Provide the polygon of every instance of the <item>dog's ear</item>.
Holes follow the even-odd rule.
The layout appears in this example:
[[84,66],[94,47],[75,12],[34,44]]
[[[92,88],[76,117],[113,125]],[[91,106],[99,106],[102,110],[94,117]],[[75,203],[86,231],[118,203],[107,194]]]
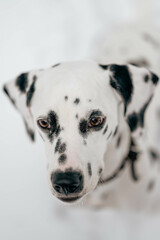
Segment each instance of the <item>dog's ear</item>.
[[35,133],[32,115],[30,109],[31,103],[32,105],[32,100],[34,96],[36,81],[37,81],[37,77],[39,73],[38,71],[32,71],[30,72],[21,74],[14,79],[7,83],[3,86],[3,89],[5,93],[9,98],[12,103],[15,107],[20,113],[24,121],[25,126],[28,134],[31,140],[34,141],[35,139]]
[[109,71],[109,77],[110,85],[118,94],[123,101],[124,103],[124,114],[132,133],[136,132],[138,131],[136,131],[138,127],[143,128],[144,126],[144,115],[147,108],[152,98],[154,91],[159,79],[155,74],[148,70],[142,67],[138,67],[131,65],[120,65],[112,64],[107,66],[101,65],[100,66],[104,69],[105,69]]

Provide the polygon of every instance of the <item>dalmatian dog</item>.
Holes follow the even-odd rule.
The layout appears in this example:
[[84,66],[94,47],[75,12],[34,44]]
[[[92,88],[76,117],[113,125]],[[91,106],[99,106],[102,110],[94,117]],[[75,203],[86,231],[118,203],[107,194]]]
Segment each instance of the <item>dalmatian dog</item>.
[[153,187],[157,169],[151,167],[150,154],[155,160],[155,153],[149,152],[144,142],[139,140],[143,138],[144,122],[144,115],[153,95],[156,86],[158,82],[158,77],[154,74],[146,69],[129,65],[100,65],[95,62],[79,62],[63,63],[45,70],[33,71],[22,74],[4,86],[4,90],[15,106],[20,112],[25,122],[27,131],[32,140],[34,140],[34,126],[37,128],[44,142],[48,161],[48,170],[50,186],[54,195],[61,200],[67,202],[73,202],[87,195],[86,202],[95,203],[97,197],[108,198],[108,204],[129,202],[130,204],[139,206],[144,204],[146,198],[148,198],[148,193]]
[[147,208],[153,205],[159,190],[160,184],[160,155],[157,145],[151,146],[149,141],[151,136],[148,134],[145,120],[154,97],[156,91],[159,87],[158,76],[150,70],[144,67],[126,63],[120,64],[116,62],[106,64],[88,60],[84,61],[66,62],[57,64],[47,69],[41,70],[33,70],[19,75],[9,82],[4,85],[4,91],[23,118],[27,132],[31,140],[35,141],[35,132],[36,128],[44,142],[47,159],[47,167],[49,183],[52,194],[61,201],[67,203],[79,203],[83,202],[83,206],[96,207],[113,207],[133,209],[140,209]]

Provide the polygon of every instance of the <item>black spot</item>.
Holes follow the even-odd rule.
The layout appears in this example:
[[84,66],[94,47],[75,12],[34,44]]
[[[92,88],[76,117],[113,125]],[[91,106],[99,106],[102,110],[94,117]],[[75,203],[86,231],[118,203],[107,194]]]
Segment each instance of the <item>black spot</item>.
[[108,125],[107,125],[103,132],[104,135],[106,133],[108,129]]
[[149,152],[150,156],[152,160],[153,161],[157,161],[158,160],[160,156],[159,156],[157,152],[156,154],[156,151],[152,149],[150,149]]
[[88,173],[91,178],[92,174],[91,163],[89,163],[87,164],[88,172]]
[[29,127],[26,121],[24,120],[25,125],[27,133],[31,140],[32,141],[34,142],[35,140],[35,135],[33,130],[29,128]]
[[152,98],[152,96],[144,105],[138,113],[134,112],[132,114],[128,115],[127,121],[129,125],[131,131],[134,132],[137,128],[139,126],[143,128],[144,126],[144,115],[147,108]]
[[35,74],[32,79],[34,80],[32,81],[36,81],[37,80],[37,76]]
[[58,137],[61,131],[60,126],[58,126],[55,132],[56,137]]
[[133,161],[137,160],[138,154],[138,152],[134,151],[131,150],[129,153],[128,157]]
[[15,104],[15,100],[11,97],[8,90],[4,84],[3,89],[3,90],[10,100],[15,107],[16,105]]
[[99,65],[102,69],[107,70],[108,69],[108,65],[104,65],[100,64]]
[[62,154],[61,156],[60,154],[59,160],[58,158],[59,164],[64,164],[66,162],[67,158],[66,154]]
[[88,143],[84,140],[83,142],[85,146],[87,144]]
[[[136,173],[135,168],[135,161],[132,161],[132,159],[129,159],[131,170],[131,174],[133,178],[134,181],[138,181],[139,179],[139,178]],[[137,159],[136,159],[134,160],[139,160]],[[138,152],[138,154],[139,154],[139,153]]]
[[155,152],[151,150],[150,153],[152,157],[152,158],[157,159],[158,157],[158,156]]
[[99,168],[98,173],[100,176],[102,172],[102,168]]
[[59,148],[59,153],[64,153],[66,150],[66,144],[64,143],[62,143]]
[[158,76],[151,72],[151,81],[154,82],[152,83],[156,85],[157,84],[159,80]]
[[77,106],[78,105],[80,101],[79,97],[78,99],[77,97],[74,102]]
[[84,119],[83,118],[80,122],[79,126],[79,130],[83,137],[86,137],[88,129],[88,122]]
[[77,113],[75,117],[78,119],[78,115]]
[[92,102],[91,98],[90,100],[89,98],[88,102]]
[[127,63],[133,65],[133,66],[137,66],[138,67],[139,66],[137,62],[131,61],[127,61]]
[[136,145],[135,141],[131,138],[130,149],[134,147],[136,147]]
[[[140,152],[139,152],[135,150],[136,146],[135,142],[134,142],[132,138],[131,141],[130,151],[128,155],[128,160],[130,164],[131,168],[131,174],[135,182],[136,181],[138,180],[138,177],[135,170],[135,163],[138,159]],[[134,150],[133,148],[134,146]]]
[[154,187],[155,183],[155,181],[154,180],[150,180],[150,181],[147,187],[148,192],[152,191]]
[[125,109],[125,111],[126,113],[127,105],[130,103],[133,91],[133,88],[131,76],[128,70],[128,67],[124,65],[118,65],[112,64],[114,65],[110,65],[110,71],[112,72],[112,76],[110,78],[110,85],[119,92],[122,97],[124,101]]
[[68,100],[68,96],[66,96],[64,98],[66,102]]
[[53,137],[56,136],[56,137],[59,136],[59,135],[61,131],[61,130],[60,126],[58,122],[58,118],[55,112],[54,111],[50,111],[48,115],[48,120],[50,124],[51,127],[48,134],[48,137],[50,140],[51,143],[53,141]]
[[107,140],[111,137],[112,133],[112,131],[111,131],[107,138]]
[[5,85],[3,86],[3,90],[8,97],[10,98],[9,92],[8,91]]
[[115,136],[116,135],[118,130],[118,126],[116,126],[113,136]]
[[37,78],[35,75],[33,78],[33,81],[27,93],[27,101],[26,102],[27,106],[30,106],[31,105],[31,101],[34,93],[35,91],[35,83],[37,79]]
[[128,114],[128,119],[127,119],[130,129],[132,132],[135,131],[138,126],[139,121],[139,117],[135,112],[133,113],[129,115]]
[[144,76],[144,81],[147,82],[149,81],[149,76],[147,75]]
[[57,141],[55,148],[55,153],[59,151],[60,146],[61,142],[61,141],[60,137]]
[[28,85],[28,73],[23,73],[17,77],[16,81],[16,85],[22,93],[25,93]]
[[52,68],[56,67],[60,65],[60,63],[58,63],[54,65],[53,64]]
[[122,136],[120,135],[117,140],[117,147],[121,146],[120,145]]

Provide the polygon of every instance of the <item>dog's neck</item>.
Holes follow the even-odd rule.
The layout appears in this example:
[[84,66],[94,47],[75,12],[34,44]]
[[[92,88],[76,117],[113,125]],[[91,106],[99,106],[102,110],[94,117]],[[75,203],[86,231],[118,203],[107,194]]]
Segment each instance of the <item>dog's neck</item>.
[[105,154],[104,159],[104,169],[102,175],[101,180],[109,183],[110,181],[118,176],[121,169],[125,163],[125,160],[129,153],[131,141],[130,130],[128,125],[124,117],[124,115],[121,111],[119,115],[119,119],[118,128],[116,133],[111,139]]

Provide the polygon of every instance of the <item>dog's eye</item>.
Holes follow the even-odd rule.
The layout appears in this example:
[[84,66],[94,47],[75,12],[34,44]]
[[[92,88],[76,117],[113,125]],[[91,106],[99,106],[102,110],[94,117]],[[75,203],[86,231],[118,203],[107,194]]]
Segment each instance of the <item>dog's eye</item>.
[[92,117],[89,122],[88,126],[91,127],[95,127],[101,125],[103,123],[104,119],[103,117]]
[[49,128],[50,128],[50,124],[49,124],[48,120],[44,119],[40,119],[37,121],[39,126],[44,129]]

